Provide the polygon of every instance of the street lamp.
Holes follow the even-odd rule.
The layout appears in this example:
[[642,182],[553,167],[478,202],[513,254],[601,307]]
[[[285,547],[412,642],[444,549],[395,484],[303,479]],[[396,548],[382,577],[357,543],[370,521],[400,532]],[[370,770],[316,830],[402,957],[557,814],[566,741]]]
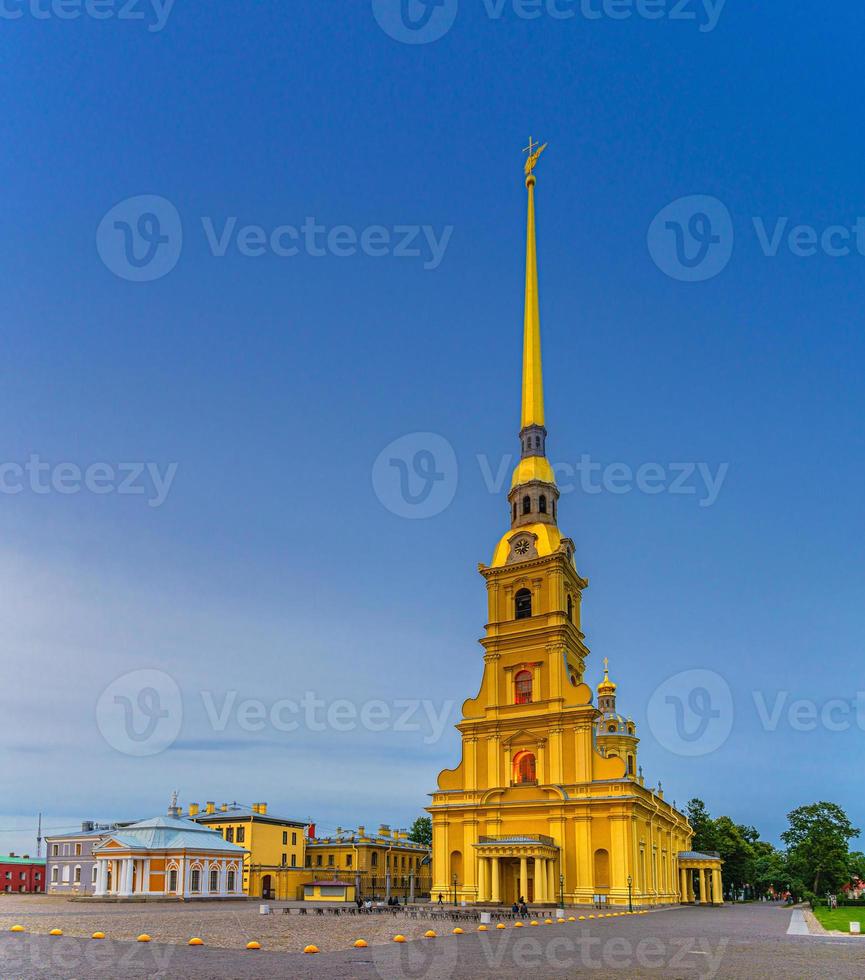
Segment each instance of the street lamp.
[[633,912],[632,895],[632,876],[628,874],[627,882],[628,886],[629,906],[629,912]]
[[560,875],[560,908],[564,909],[564,895],[563,891],[565,878],[563,872]]
[[452,877],[453,889],[453,903],[456,908],[457,904],[457,875],[455,872]]

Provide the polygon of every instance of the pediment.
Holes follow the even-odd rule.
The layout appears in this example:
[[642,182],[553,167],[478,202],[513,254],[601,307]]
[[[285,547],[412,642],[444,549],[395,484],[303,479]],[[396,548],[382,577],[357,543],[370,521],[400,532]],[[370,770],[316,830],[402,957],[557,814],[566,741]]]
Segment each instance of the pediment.
[[542,745],[546,743],[546,737],[523,729],[521,729],[510,736],[502,740],[504,745]]

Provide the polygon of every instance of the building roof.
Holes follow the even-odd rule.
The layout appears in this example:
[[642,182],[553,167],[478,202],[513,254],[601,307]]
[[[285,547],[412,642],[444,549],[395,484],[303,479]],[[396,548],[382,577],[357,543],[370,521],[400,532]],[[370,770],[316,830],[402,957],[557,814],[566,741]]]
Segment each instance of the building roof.
[[45,865],[47,859],[39,857],[31,857],[14,855],[0,856],[0,864],[40,865]]
[[45,836],[44,841],[51,842],[63,841],[75,838],[87,839],[88,838],[97,839],[103,837],[107,834],[125,827],[131,826],[136,821],[122,821],[109,824],[96,824],[91,830],[79,830],[66,833],[54,834]]
[[354,887],[354,883],[347,882],[339,880],[315,880],[305,886],[305,887],[316,886],[352,887]]
[[325,838],[317,838],[306,841],[307,849],[317,847],[330,848],[342,846],[367,846],[401,848],[426,852],[430,849],[427,846],[408,839],[400,839],[373,834],[366,834],[362,837],[356,836]]
[[679,852],[678,856],[680,859],[691,860],[718,860],[720,856],[719,852],[710,852],[685,851]]
[[249,806],[243,804],[231,803],[226,810],[217,809],[212,813],[202,811],[188,818],[198,823],[202,823],[251,820],[249,821],[277,824],[301,829],[307,827],[307,822],[284,817],[269,813],[262,813],[255,811]]
[[[163,816],[146,820],[105,834],[105,841],[113,840],[134,850],[195,850],[224,851],[240,855],[246,853],[245,848],[224,840],[221,834],[189,820]],[[102,843],[95,850],[101,849]]]

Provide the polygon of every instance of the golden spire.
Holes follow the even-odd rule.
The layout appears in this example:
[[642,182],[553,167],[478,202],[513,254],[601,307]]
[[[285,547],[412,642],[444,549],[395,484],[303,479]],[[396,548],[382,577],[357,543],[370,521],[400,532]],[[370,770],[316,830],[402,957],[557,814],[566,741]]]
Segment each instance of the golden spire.
[[534,170],[541,155],[548,144],[539,145],[530,138],[529,146],[523,151],[529,154],[525,167],[528,204],[524,336],[523,365],[522,414],[521,429],[534,425],[543,427],[545,423],[544,410],[537,262],[535,219],[534,188],[536,181]]

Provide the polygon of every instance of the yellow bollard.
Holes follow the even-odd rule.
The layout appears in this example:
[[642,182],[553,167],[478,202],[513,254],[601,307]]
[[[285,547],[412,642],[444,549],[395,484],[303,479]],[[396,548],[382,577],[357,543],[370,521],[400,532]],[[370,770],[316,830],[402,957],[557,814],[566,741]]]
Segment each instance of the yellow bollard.
[[558,923],[556,924],[562,924],[566,922],[567,921],[563,918],[557,918],[556,922]]
[[16,933],[21,933],[25,931],[24,927],[20,925],[13,925],[9,931]]
[[544,924],[553,924],[553,920],[549,918],[547,918],[544,920]]
[[530,922],[530,926],[536,927],[534,926],[539,926],[539,922],[537,920],[533,920]]
[[405,937],[400,934],[393,936],[393,942],[398,943],[405,943],[406,941]]
[[317,954],[321,951],[314,945],[307,945],[303,951],[306,954]]
[[482,924],[478,926],[477,931],[488,931],[488,927],[486,925]]
[[578,917],[580,921],[584,921],[586,918],[586,916],[585,915],[581,915]]
[[576,917],[574,916],[569,916],[568,919],[569,922],[573,922],[577,921]]
[[499,922],[496,927],[498,930],[502,930],[506,928],[506,924]]
[[436,938],[437,934],[434,930],[429,930],[424,933],[424,937],[427,938]]
[[251,941],[247,943],[246,948],[248,950],[261,950],[261,945],[256,941]]
[[137,937],[137,941],[141,943],[147,943],[151,941],[151,937],[147,934],[143,933]]
[[355,948],[367,948],[368,944],[364,939],[358,939],[353,944]]
[[454,935],[462,935],[464,931],[459,927],[455,927],[452,931]]
[[518,921],[514,923],[514,928],[519,928],[523,927],[524,923],[519,921]]
[[188,946],[204,946],[203,940],[197,937],[192,937],[188,942]]
[[92,934],[92,939],[97,940],[101,940],[105,939],[105,933],[98,931]]
[[49,933],[50,936],[62,936],[63,934],[61,929],[60,929],[54,928],[56,929],[52,929]]

